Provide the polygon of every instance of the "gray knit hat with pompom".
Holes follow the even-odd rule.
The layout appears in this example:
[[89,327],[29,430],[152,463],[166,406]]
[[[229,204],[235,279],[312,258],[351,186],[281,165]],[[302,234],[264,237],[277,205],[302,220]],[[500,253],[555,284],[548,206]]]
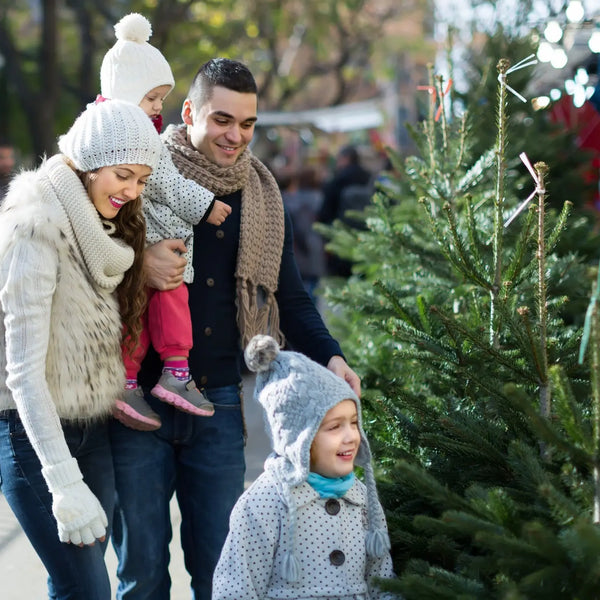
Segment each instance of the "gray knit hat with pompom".
[[[294,541],[295,509],[289,489],[306,481],[310,468],[310,450],[313,440],[326,413],[343,400],[351,399],[356,403],[359,421],[360,443],[355,464],[363,468],[367,495],[369,530],[367,537],[367,553],[371,556],[382,556],[390,547],[388,535],[384,530],[375,528],[375,524],[382,522],[383,511],[377,496],[369,445],[363,430],[360,401],[348,383],[328,369],[297,352],[281,351],[276,341],[271,336],[257,335],[251,339],[244,353],[246,363],[251,371],[256,372],[254,397],[262,406],[265,412],[266,429],[271,439],[273,451],[265,464],[265,469],[274,473],[281,485],[288,507],[290,538]],[[283,566],[288,582],[296,581],[299,572],[292,541],[292,548]]]

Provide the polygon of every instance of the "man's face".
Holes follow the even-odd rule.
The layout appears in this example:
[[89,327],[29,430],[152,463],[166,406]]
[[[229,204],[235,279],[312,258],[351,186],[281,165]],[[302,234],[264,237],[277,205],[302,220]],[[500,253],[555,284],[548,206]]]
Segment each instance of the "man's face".
[[222,167],[226,167],[234,165],[253,137],[254,129],[257,118],[257,95],[252,93],[241,93],[217,86],[213,90],[212,97],[200,107],[193,107],[188,98],[184,103],[182,114],[183,120],[188,126],[187,131],[189,139],[194,148],[203,154],[212,162]]

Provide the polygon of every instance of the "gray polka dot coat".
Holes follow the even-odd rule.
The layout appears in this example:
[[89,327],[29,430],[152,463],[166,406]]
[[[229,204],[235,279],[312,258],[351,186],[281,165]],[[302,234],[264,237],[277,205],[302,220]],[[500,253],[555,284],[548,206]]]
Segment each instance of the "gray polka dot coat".
[[183,239],[188,250],[184,256],[188,260],[184,274],[184,281],[190,284],[193,280],[192,258],[193,254],[193,227],[208,216],[214,202],[214,194],[194,181],[183,177],[174,164],[169,150],[163,145],[158,165],[149,178],[143,194],[143,207],[147,228],[146,240],[149,245],[165,239]]
[[391,599],[395,596],[377,590],[372,581],[374,577],[393,578],[392,562],[389,553],[378,559],[368,557],[365,550],[365,540],[367,523],[366,488],[358,479],[343,498],[338,500],[320,498],[315,490],[306,482],[291,489],[291,494],[297,510],[295,554],[301,565],[299,580],[290,584],[282,574],[282,559],[290,544],[288,512],[281,491],[281,485],[273,474],[266,470],[243,494],[233,509],[230,520],[230,530],[214,575],[212,600],[260,600],[283,599],[306,600],[310,599],[351,600]]

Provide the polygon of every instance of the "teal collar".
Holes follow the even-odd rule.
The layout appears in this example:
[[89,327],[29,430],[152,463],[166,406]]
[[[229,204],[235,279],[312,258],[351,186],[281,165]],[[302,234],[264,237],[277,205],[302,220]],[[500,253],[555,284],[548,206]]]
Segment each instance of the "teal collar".
[[313,472],[310,472],[307,478],[307,483],[318,493],[321,498],[342,498],[354,483],[354,473],[352,472],[346,476],[338,478],[328,478]]

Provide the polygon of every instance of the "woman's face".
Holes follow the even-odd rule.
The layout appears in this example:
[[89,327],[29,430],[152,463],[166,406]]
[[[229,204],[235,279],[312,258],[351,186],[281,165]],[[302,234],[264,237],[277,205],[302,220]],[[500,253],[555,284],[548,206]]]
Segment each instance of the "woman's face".
[[136,199],[142,192],[152,169],[146,165],[122,164],[103,167],[91,174],[87,188],[89,196],[99,214],[106,219],[114,219],[121,208],[128,202]]

